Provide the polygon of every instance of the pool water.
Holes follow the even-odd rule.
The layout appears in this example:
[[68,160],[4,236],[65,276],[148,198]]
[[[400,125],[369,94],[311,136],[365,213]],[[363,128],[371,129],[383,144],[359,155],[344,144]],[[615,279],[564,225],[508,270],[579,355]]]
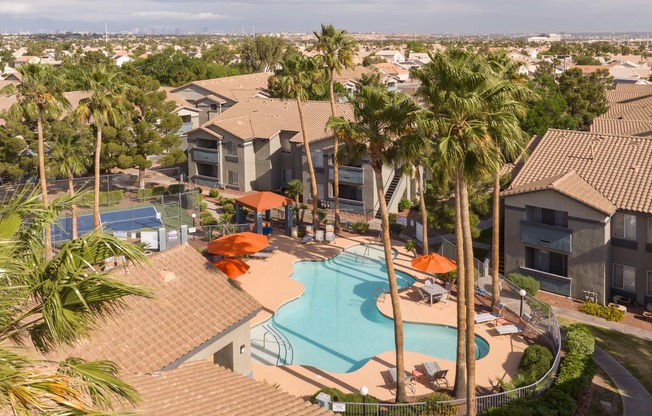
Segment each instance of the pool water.
[[[281,307],[272,318],[272,326],[288,340],[291,347],[291,364],[308,365],[332,372],[344,373],[357,370],[373,357],[383,352],[395,350],[393,321],[378,312],[375,295],[380,287],[389,292],[385,263],[364,246],[354,246],[353,250],[344,251],[331,259],[323,261],[304,261],[295,263],[292,278],[305,285],[305,293],[299,298]],[[447,360],[455,360],[457,329],[446,326],[404,323],[404,340],[405,350],[421,353]],[[406,288],[416,281],[410,275],[396,271],[398,288]],[[483,358],[490,348],[484,339],[476,336],[476,358]],[[391,302],[388,293],[384,302]]]

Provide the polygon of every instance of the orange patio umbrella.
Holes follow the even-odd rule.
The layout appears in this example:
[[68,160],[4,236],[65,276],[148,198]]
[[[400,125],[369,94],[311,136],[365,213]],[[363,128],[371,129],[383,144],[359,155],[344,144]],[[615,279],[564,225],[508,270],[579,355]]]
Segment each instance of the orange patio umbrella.
[[236,257],[256,253],[268,246],[269,244],[267,236],[250,232],[244,232],[242,233],[232,234],[223,236],[213,241],[208,244],[208,252],[212,254],[217,254],[226,257]]
[[243,275],[251,267],[245,263],[241,259],[237,258],[227,258],[213,264],[223,272],[230,278],[234,278]]
[[421,271],[428,273],[433,273],[442,274],[456,269],[456,262],[435,253],[431,253],[427,255],[414,258],[411,262],[412,266]]

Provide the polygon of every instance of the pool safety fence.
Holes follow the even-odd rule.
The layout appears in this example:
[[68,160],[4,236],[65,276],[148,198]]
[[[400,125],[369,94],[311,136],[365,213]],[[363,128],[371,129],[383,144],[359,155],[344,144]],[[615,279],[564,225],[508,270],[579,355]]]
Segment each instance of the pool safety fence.
[[[515,400],[530,397],[535,397],[544,393],[553,385],[561,360],[561,337],[559,325],[556,316],[548,305],[528,295],[522,298],[519,294],[520,288],[500,276],[501,291],[500,296],[508,311],[514,317],[518,317],[521,311],[531,316],[528,326],[534,333],[529,334],[541,341],[547,343],[553,352],[554,358],[552,366],[542,378],[532,384],[512,390],[476,397],[476,411],[478,415],[491,408],[503,406]],[[380,403],[329,403],[330,409],[343,416],[371,416],[390,415],[394,416],[429,415],[461,416],[467,414],[467,406],[466,399],[456,399],[447,401],[410,403],[404,404]],[[474,259],[478,287],[484,290],[478,297],[483,297],[485,301],[490,301],[491,291],[491,268],[484,262]],[[445,239],[439,249],[439,254],[455,261],[455,245]]]

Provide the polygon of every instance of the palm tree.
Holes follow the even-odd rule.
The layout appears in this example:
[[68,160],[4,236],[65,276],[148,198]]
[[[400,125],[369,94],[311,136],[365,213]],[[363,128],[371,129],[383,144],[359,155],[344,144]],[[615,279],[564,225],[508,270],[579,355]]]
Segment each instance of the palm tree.
[[[353,59],[355,55],[356,41],[348,35],[346,30],[338,30],[331,24],[327,25],[321,24],[321,33],[313,32],[317,40],[315,48],[322,56],[329,83],[329,92],[331,111],[333,117],[337,116],[335,108],[334,77],[335,73],[340,73],[344,68],[354,68]],[[341,228],[341,222],[339,204],[339,170],[336,156],[333,161],[333,188],[335,207],[335,217],[334,226],[335,232],[339,232]],[[339,148],[339,142],[337,134],[334,134],[334,155],[337,155]]]
[[296,100],[303,140],[304,149],[306,156],[309,174],[311,183],[312,209],[313,226],[317,229],[319,223],[319,219],[317,214],[318,206],[318,197],[316,180],[312,158],[310,151],[310,144],[308,139],[303,108],[304,102],[306,102],[311,92],[320,93],[320,79],[322,74],[321,70],[322,66],[320,59],[312,58],[313,59],[297,56],[292,56],[281,64],[282,68],[270,79],[270,84],[275,84],[281,98],[287,98]]
[[[86,154],[87,145],[82,136],[75,134],[71,135],[63,135],[56,138],[51,150],[51,156],[58,166],[58,174],[68,178],[68,187],[70,196],[74,197],[75,193],[74,186],[74,177],[85,173],[90,163],[90,161]],[[72,231],[72,239],[78,238],[77,223],[77,205],[72,202],[71,209]]]
[[293,179],[288,182],[287,185],[286,193],[289,197],[293,199],[295,203],[296,221],[296,226],[300,225],[300,216],[299,212],[300,202],[299,197],[303,194],[304,190],[304,186],[302,181],[298,179]]
[[[387,91],[380,88],[362,87],[352,104],[355,121],[352,122],[341,117],[332,117],[326,126],[335,129],[344,141],[344,147],[349,158],[365,153],[369,156],[374,173],[377,197],[380,205],[384,253],[388,276],[394,323],[397,374],[404,374],[404,360],[403,327],[398,290],[392,255],[389,230],[389,218],[384,194],[383,167],[386,163],[392,163],[391,157],[399,152],[395,149],[402,146],[404,138],[410,131],[420,108],[413,100],[405,95]],[[403,402],[407,399],[403,377],[397,377],[396,402]]]
[[96,140],[94,160],[94,227],[98,228],[100,224],[99,206],[100,190],[100,173],[102,138],[102,127],[108,125],[119,125],[128,120],[128,104],[125,95],[129,85],[121,80],[118,72],[103,65],[98,65],[82,73],[82,82],[84,89],[91,92],[91,96],[81,100],[78,107],[75,111],[76,116],[83,122],[88,122],[92,120],[96,130]]
[[118,370],[114,363],[106,361],[88,362],[72,357],[60,362],[35,360],[33,354],[28,355],[10,346],[9,341],[29,341],[42,353],[52,352],[61,346],[71,346],[88,336],[93,328],[100,324],[105,317],[124,307],[123,299],[127,296],[151,297],[149,290],[113,279],[101,267],[105,258],[118,255],[137,262],[145,261],[145,256],[137,246],[127,245],[113,237],[96,231],[69,242],[51,259],[44,259],[41,235],[44,228],[50,227],[57,217],[57,213],[68,206],[70,198],[52,200],[49,208],[44,207],[37,190],[23,190],[6,198],[0,206],[0,278],[0,381],[0,407],[18,414],[95,414],[113,408],[113,399],[135,403],[139,396],[132,387],[118,379]]
[[[22,77],[21,82],[16,86],[11,85],[3,90],[3,94],[16,94],[16,102],[9,110],[20,119],[30,122],[36,121],[38,144],[38,159],[39,185],[43,191],[42,196],[44,206],[47,208],[49,203],[47,188],[45,160],[45,151],[43,125],[44,119],[57,118],[70,106],[63,93],[63,84],[61,80],[54,72],[53,66],[37,64],[28,64],[20,67],[19,71]],[[51,228],[45,228],[45,243],[44,254],[49,260],[52,256]]]

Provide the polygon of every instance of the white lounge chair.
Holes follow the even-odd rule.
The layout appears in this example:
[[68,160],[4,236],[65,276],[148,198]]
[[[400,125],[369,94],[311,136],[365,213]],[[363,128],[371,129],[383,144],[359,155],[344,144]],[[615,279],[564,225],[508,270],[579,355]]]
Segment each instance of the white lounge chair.
[[[405,370],[405,374],[404,379],[406,387],[408,387],[412,393],[413,395],[415,392],[414,381],[415,381],[413,376]],[[390,376],[392,382],[395,384],[397,383],[397,372],[396,368],[388,368],[388,372]]]
[[318,243],[322,243],[324,240],[324,231],[322,230],[317,230],[315,236],[315,241]]
[[475,315],[474,320],[475,323],[484,323],[494,321],[498,319],[502,316],[502,311],[505,305],[501,302],[499,302],[492,307],[492,312],[484,313]]
[[268,260],[267,259],[273,256],[273,254],[268,252],[261,252],[254,253],[248,256],[251,258],[256,259]]
[[497,326],[496,329],[501,336],[506,335],[517,334],[525,332],[527,326],[530,319],[529,315],[523,313],[523,316],[519,319],[519,323],[515,325],[509,325]]
[[307,234],[301,239],[301,243],[304,244],[306,244],[312,242],[313,238],[314,238],[314,234]]
[[329,243],[335,241],[334,225],[326,225],[325,241]]
[[274,252],[278,250],[278,246],[273,245],[269,245],[261,250],[263,252]]

